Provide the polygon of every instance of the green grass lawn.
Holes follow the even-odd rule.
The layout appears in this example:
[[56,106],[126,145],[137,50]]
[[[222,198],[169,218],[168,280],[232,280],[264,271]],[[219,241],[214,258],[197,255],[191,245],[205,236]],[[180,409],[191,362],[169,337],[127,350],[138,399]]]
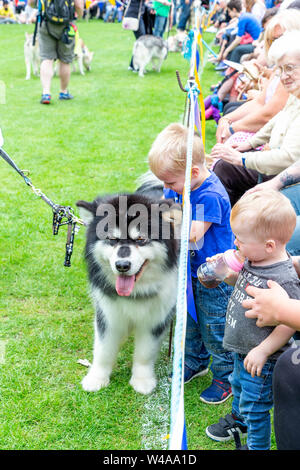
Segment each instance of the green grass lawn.
[[[61,228],[58,237],[52,237],[52,213],[50,208],[31,192],[19,175],[1,159],[0,236],[1,257],[0,296],[1,319],[0,342],[1,347],[0,418],[0,449],[166,449],[170,391],[166,376],[172,367],[164,348],[157,367],[161,385],[156,392],[147,397],[136,394],[129,385],[132,350],[131,339],[122,349],[109,387],[94,394],[83,392],[80,383],[87,370],[77,363],[78,358],[92,360],[93,332],[93,309],[89,299],[83,255],[85,236],[83,227],[76,237],[71,269],[63,266],[66,237],[66,228]],[[171,121],[181,122],[184,109],[185,95],[178,87],[175,71],[180,70],[183,83],[187,81],[189,64],[180,54],[169,54],[160,74],[150,72],[142,79],[127,70],[134,40],[133,33],[124,31],[119,24],[108,24],[95,20],[89,23],[79,22],[80,35],[95,54],[91,72],[82,77],[78,73],[72,74],[69,90],[76,98],[70,102],[58,102],[59,79],[54,77],[52,89],[53,103],[49,106],[40,105],[41,87],[38,77],[26,82],[23,49],[25,31],[33,31],[33,26],[1,25],[0,79],[6,90],[6,103],[0,105],[1,126],[5,141],[4,148],[22,169],[29,169],[31,181],[56,203],[73,206],[78,199],[92,200],[97,194],[134,190],[136,178],[147,169],[146,158],[154,137]],[[196,379],[185,388],[185,407],[189,449],[233,449],[233,444],[216,444],[205,436],[205,428],[230,410],[230,402],[220,406],[209,406],[200,402],[199,394],[210,382],[210,377]],[[201,80],[205,95],[209,94],[209,86],[217,80],[212,67],[208,64]],[[215,123],[210,121],[207,125],[207,151],[214,145]]]

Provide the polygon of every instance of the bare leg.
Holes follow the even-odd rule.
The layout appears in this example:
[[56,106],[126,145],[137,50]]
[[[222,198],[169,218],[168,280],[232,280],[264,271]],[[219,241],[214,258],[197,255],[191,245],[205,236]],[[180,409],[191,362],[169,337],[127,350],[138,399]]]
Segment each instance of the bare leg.
[[40,71],[40,77],[42,85],[42,93],[45,94],[50,94],[51,90],[51,82],[53,75],[53,60],[48,60],[48,59],[42,61]]
[[71,74],[70,68],[70,64],[67,64],[60,61],[59,63],[60,81],[61,92],[63,93],[67,93],[67,90],[70,79],[70,72]]

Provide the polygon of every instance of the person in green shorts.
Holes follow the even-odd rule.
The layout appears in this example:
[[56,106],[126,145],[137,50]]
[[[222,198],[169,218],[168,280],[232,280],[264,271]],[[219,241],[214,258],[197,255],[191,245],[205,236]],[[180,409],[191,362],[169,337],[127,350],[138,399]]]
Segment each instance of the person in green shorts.
[[[41,63],[40,72],[40,76],[42,87],[42,97],[40,102],[43,104],[50,104],[51,100],[51,83],[53,75],[53,65],[55,60],[59,59],[60,92],[59,97],[60,100],[69,100],[74,97],[68,91],[68,87],[71,72],[70,65],[74,57],[75,37],[75,32],[72,26],[66,27],[66,25],[52,23],[43,19],[38,31],[38,37]],[[83,13],[84,4],[83,0],[75,0],[74,4],[78,19],[82,17]],[[36,5],[36,0],[29,0],[29,5],[33,7]]]

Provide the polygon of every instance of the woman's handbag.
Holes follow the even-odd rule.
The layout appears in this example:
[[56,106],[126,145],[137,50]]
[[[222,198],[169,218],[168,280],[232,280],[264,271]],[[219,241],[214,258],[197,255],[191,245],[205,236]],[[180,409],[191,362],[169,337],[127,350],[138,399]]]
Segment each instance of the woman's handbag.
[[124,16],[122,22],[122,26],[123,28],[128,30],[137,31],[139,27],[139,24],[140,20],[143,1],[144,0],[129,0],[128,4],[124,13]]

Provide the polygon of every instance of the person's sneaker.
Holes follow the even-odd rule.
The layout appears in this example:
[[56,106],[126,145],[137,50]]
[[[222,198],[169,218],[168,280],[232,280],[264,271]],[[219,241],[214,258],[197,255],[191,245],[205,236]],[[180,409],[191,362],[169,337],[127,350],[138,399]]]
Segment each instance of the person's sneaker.
[[234,418],[233,414],[227,414],[224,418],[220,418],[219,422],[209,426],[206,429],[206,435],[213,440],[220,442],[224,442],[232,440],[235,440],[236,444],[240,443],[240,437],[247,437],[247,426],[241,423],[241,422]]
[[59,95],[59,99],[62,100],[70,100],[74,98],[75,97],[68,92],[66,93],[60,92]]
[[209,371],[209,369],[205,367],[202,368],[197,371],[195,371],[191,369],[185,365],[184,370],[184,384],[186,384],[196,377],[200,377],[206,375]]
[[225,63],[224,62],[220,62],[215,68],[215,71],[222,71],[227,69],[227,67]]
[[223,382],[216,379],[213,379],[212,384],[205,390],[201,393],[200,398],[201,401],[208,404],[220,404],[224,402],[230,397],[232,396],[232,392],[231,387]]
[[51,95],[49,94],[43,94],[40,101],[41,104],[50,104],[51,100]]

